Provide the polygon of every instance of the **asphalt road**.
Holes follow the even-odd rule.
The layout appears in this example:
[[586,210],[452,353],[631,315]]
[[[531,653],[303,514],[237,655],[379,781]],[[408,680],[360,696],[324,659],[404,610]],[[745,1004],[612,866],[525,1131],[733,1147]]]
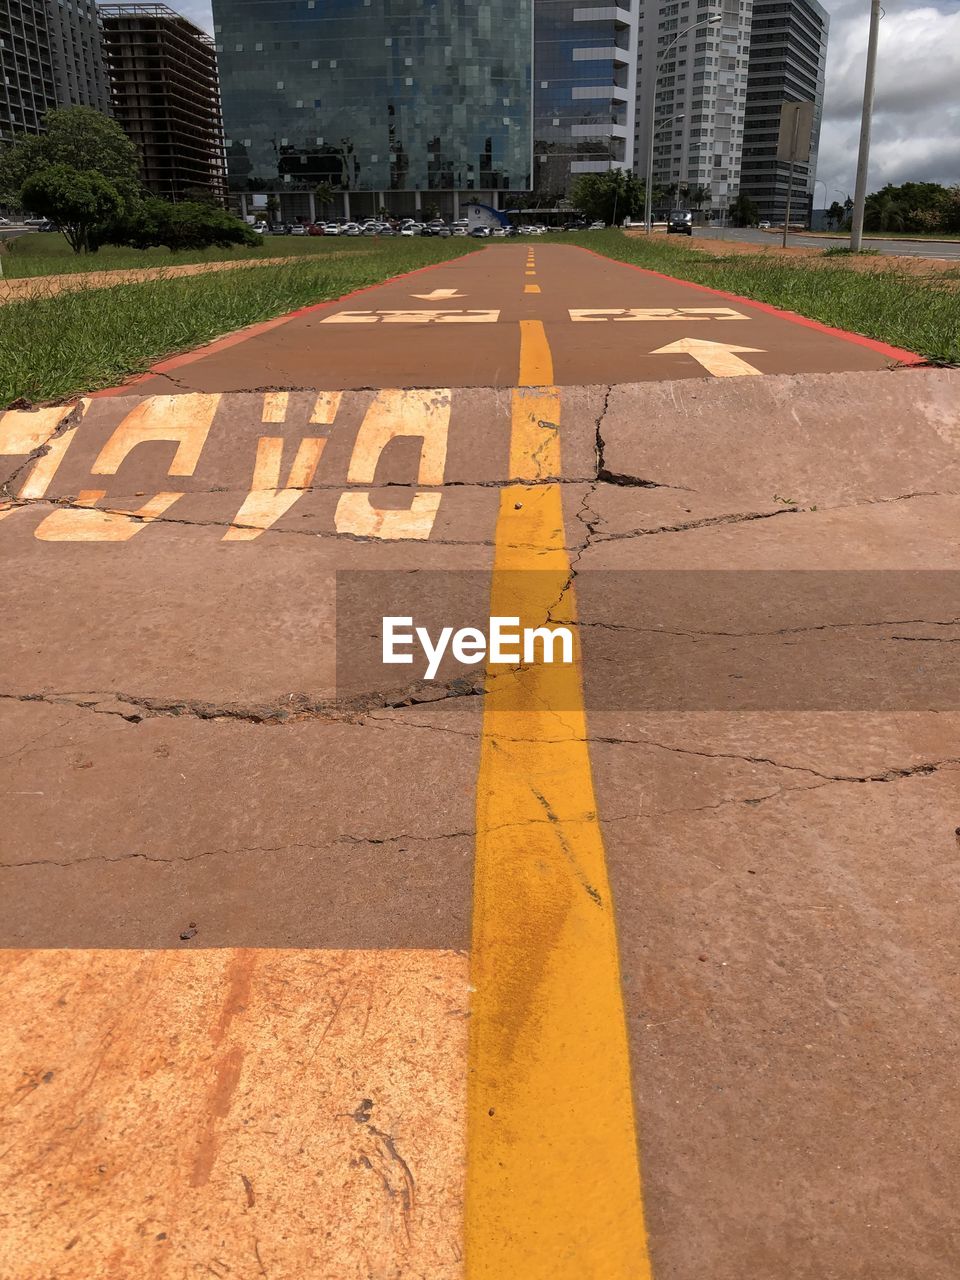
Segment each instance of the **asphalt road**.
[[[960,242],[889,239],[865,236],[863,240],[863,248],[877,250],[883,254],[928,258],[949,261],[960,260]],[[750,228],[709,228],[697,228],[694,235],[716,239],[729,239],[766,246],[782,244],[782,232],[768,232]],[[789,233],[788,245],[794,247],[819,247],[825,249],[834,246],[842,247],[849,244],[848,239],[843,239],[798,233]]]
[[[954,1280],[960,1266],[953,1216],[960,1144],[953,1094],[957,1051],[957,659],[960,402],[956,372],[906,366],[901,354],[559,245],[501,245],[221,341],[80,405],[8,413],[0,421],[3,474],[3,827],[0,914],[6,1184],[0,1274],[11,1280],[213,1276],[780,1280]],[[496,616],[571,630],[570,663],[455,661],[383,664],[381,619],[410,616],[431,635]]]

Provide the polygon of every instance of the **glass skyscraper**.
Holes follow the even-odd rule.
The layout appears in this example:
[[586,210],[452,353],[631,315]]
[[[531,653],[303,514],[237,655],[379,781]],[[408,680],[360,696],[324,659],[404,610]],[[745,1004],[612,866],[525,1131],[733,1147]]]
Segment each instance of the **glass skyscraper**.
[[534,182],[536,189],[545,199],[566,193],[578,175],[632,167],[637,56],[637,0],[622,0],[610,6],[587,6],[576,0],[535,0]]
[[531,181],[533,0],[490,0],[469,4],[461,0],[213,0],[215,42],[220,70],[230,188],[234,192],[308,193],[322,183],[344,192],[357,210],[385,202],[396,213],[436,204],[448,211],[451,192],[496,201],[499,192],[528,190]]

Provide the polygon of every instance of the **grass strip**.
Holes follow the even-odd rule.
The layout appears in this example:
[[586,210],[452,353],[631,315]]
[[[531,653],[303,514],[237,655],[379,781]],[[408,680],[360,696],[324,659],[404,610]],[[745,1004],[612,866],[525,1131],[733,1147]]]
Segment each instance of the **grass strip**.
[[459,257],[476,249],[474,241],[448,240],[377,241],[375,254],[367,240],[362,257],[301,258],[287,265],[265,266],[254,271],[226,271],[13,301],[0,308],[0,405],[21,399],[33,402],[56,400],[115,384],[168,355],[192,348],[237,329],[318,302],[337,298],[357,288],[377,284],[406,271]]
[[628,237],[612,229],[580,237],[578,242],[610,258],[767,303],[833,326],[913,351],[938,364],[960,364],[960,294],[954,274],[946,270],[940,275],[913,275],[892,265],[889,270],[857,271],[849,258],[836,257],[826,266],[819,259],[783,258],[772,255],[739,254],[719,257],[669,242]]
[[0,264],[5,278],[14,279],[61,274],[76,274],[124,269],[153,268],[198,263],[227,262],[288,257],[294,260],[322,258],[331,253],[341,256],[370,250],[372,237],[316,237],[266,236],[258,247],[212,247],[208,249],[173,251],[160,247],[142,250],[107,245],[92,254],[75,254],[60,233],[47,234],[27,233],[0,243]]

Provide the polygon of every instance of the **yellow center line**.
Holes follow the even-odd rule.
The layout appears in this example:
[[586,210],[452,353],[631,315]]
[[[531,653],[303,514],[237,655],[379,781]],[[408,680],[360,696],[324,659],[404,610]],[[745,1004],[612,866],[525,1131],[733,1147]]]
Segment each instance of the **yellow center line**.
[[[489,667],[477,792],[477,829],[471,971],[473,988],[469,1042],[466,1273],[469,1280],[644,1280],[650,1278],[616,933],[590,762],[578,648],[575,666],[537,664],[520,671]],[[560,433],[561,395],[553,383],[552,359],[542,321],[521,321],[520,386],[513,391],[510,475],[518,482],[502,489],[496,531],[490,614],[520,618],[520,627],[576,619],[562,508]]]
[[525,293],[530,294],[537,294],[541,293],[541,289],[539,285],[533,284],[527,284],[525,287]]

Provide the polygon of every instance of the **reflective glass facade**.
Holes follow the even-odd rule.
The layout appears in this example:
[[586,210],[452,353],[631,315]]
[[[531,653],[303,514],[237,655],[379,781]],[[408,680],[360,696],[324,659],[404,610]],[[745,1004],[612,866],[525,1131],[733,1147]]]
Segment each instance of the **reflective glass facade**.
[[579,173],[605,171],[632,162],[633,113],[635,93],[636,37],[635,0],[623,0],[617,5],[588,7],[576,0],[535,0],[534,165],[535,189],[545,197],[565,193]]
[[213,5],[231,190],[238,191],[307,191],[322,183],[350,192],[525,190],[530,186],[532,17],[533,0],[305,0],[214,0]]

